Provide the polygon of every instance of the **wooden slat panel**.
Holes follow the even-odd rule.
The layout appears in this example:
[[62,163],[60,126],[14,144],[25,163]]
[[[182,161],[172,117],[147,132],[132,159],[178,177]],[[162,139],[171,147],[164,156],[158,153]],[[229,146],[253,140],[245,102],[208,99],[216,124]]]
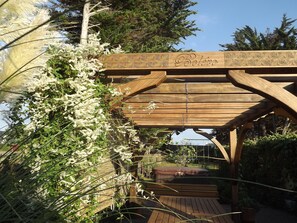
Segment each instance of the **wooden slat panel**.
[[135,121],[135,124],[140,127],[152,127],[156,128],[161,127],[172,128],[176,127],[177,128],[196,128],[194,127],[203,128],[223,128],[229,126],[228,121],[220,121],[212,120],[214,121],[209,120],[203,121],[194,121],[170,120],[157,120],[159,121],[153,120],[148,120],[144,121]]
[[262,116],[267,114],[272,111],[275,106],[275,104],[271,103],[261,103],[251,108],[253,109],[253,113],[247,114],[244,113],[233,120],[230,120],[229,124],[228,122],[228,125],[233,126],[240,126],[248,122],[252,122],[252,121],[257,119]]
[[225,102],[229,103],[234,102],[258,102],[264,99],[263,97],[253,94],[198,94],[192,94],[188,95],[176,94],[153,94],[155,95],[147,94],[142,94],[134,96],[128,99],[127,100],[128,103],[133,102],[149,102],[154,101],[152,102],[174,103],[180,102],[182,103],[189,102],[187,103],[202,102],[206,102],[211,103],[209,102],[215,103],[213,102],[220,103]]
[[147,89],[153,87],[155,87],[162,83],[166,78],[166,72],[164,71],[152,71],[151,74],[143,76],[128,83],[122,84],[118,86],[117,87],[118,90],[123,93],[124,96],[132,95],[139,92]]
[[127,114],[124,116],[131,118],[136,121],[138,120],[155,119],[164,119],[162,118],[171,119],[177,119],[175,118],[182,119],[195,119],[199,120],[207,118],[209,119],[213,118],[218,119],[229,119],[234,118],[238,115],[234,114],[209,114],[205,113],[195,114],[156,114],[152,113],[150,114]]
[[[179,93],[190,94],[228,94],[232,93],[233,94],[238,93],[242,94],[243,93],[251,93],[253,92],[236,87],[230,83],[163,83],[157,87],[146,91],[143,93],[150,94],[154,94],[158,93],[158,94],[162,93],[162,94],[166,93],[173,94]],[[279,83],[275,84],[280,87],[284,87],[293,84],[290,82],[286,82],[284,83]]]
[[162,84],[156,88],[143,92],[147,94],[166,93],[172,93],[170,94],[182,93],[193,94],[191,93],[198,94],[205,94],[226,93],[251,93],[250,91],[244,90],[233,85],[229,83],[221,83],[213,84],[207,83],[203,84],[199,83],[166,83]]
[[123,108],[124,113],[127,114],[234,114],[238,115],[244,112],[251,113],[253,113],[253,110],[241,109],[235,109],[237,108],[231,109],[227,108],[225,109],[221,108],[221,109],[176,109],[164,109],[156,108],[152,110],[135,108]]
[[[192,109],[202,109],[200,108],[207,109],[222,109],[226,108],[235,109],[247,109],[252,107],[258,104],[258,102],[235,102],[227,103],[229,102],[222,103],[224,102],[215,103],[207,102],[203,103],[199,102],[193,103],[171,103],[165,102],[167,103],[157,102],[153,102],[155,103],[157,108],[172,109],[187,109],[185,108]],[[149,102],[136,103],[130,102],[125,102],[125,106],[127,107],[144,109],[148,107],[149,103]]]

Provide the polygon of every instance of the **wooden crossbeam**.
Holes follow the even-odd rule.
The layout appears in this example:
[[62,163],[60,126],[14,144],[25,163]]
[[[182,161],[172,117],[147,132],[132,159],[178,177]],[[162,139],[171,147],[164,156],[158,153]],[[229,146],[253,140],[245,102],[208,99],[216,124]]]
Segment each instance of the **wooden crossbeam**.
[[261,78],[250,75],[241,70],[230,70],[227,76],[235,86],[237,86],[246,89],[263,96],[264,97],[279,105],[291,115],[297,119],[297,97],[291,93],[276,85],[268,81]]
[[206,113],[194,114],[165,114],[167,115],[161,114],[157,114],[153,113],[147,114],[137,114],[134,113],[130,114],[126,114],[125,113],[126,117],[132,118],[134,120],[144,120],[148,118],[151,119],[174,118],[191,118],[193,119],[214,118],[218,119],[223,118],[225,119],[230,118],[234,118],[238,115],[236,114],[210,114]]
[[[150,94],[182,94],[180,93],[186,94],[184,93],[191,94],[238,94],[251,93],[250,91],[237,87],[230,83],[195,83],[189,82],[191,83],[163,83],[157,87],[146,91],[143,93]],[[283,88],[287,86],[292,85],[292,82],[282,82],[280,83],[274,83],[277,85]]]
[[205,137],[214,143],[216,146],[221,152],[225,160],[229,163],[230,163],[230,159],[228,154],[226,150],[223,146],[216,138],[204,131],[199,129],[193,129],[195,133],[199,134]]
[[155,87],[162,83],[165,79],[166,81],[166,72],[164,71],[152,71],[151,74],[141,77],[125,84],[124,84],[117,86],[117,89],[121,92],[122,92],[124,97],[130,96],[153,87]]
[[175,114],[219,114],[223,115],[224,114],[228,114],[239,115],[243,113],[247,114],[251,114],[255,111],[248,109],[224,108],[219,109],[221,108],[216,109],[208,108],[202,109],[204,108],[198,109],[185,109],[187,108],[181,109],[173,108],[169,109],[157,108],[150,110],[146,108],[132,108],[124,107],[123,110],[125,114]]
[[[181,102],[172,103],[168,102],[164,103],[156,101],[154,101],[155,104],[157,108],[164,109],[216,109],[223,109],[227,108],[232,109],[247,109],[252,107],[258,104],[258,102],[227,102],[223,103],[223,102],[218,103],[206,102],[195,102],[191,103]],[[129,102],[125,102],[125,107],[133,109],[142,109],[146,110],[149,104],[149,102]]]
[[153,119],[148,119],[144,121],[143,119],[142,121],[134,120],[134,121],[137,126],[144,127],[149,127],[156,128],[160,127],[175,128],[197,128],[195,127],[202,128],[225,128],[228,121],[228,120],[213,120],[208,119],[200,120],[196,120],[172,119],[168,119],[164,118],[159,120]]
[[153,53],[131,54],[115,54],[102,57],[101,59],[107,70],[133,70],[148,69],[152,70],[159,69],[174,70],[197,69],[203,69],[226,68],[230,69],[243,68],[262,68],[297,67],[297,51],[293,50],[279,50],[277,51],[236,51],[214,52],[188,52],[166,53]]
[[154,95],[148,94],[141,94],[130,98],[126,100],[128,103],[133,102],[131,103],[140,102],[151,102],[151,101],[155,102],[166,103],[187,103],[185,102],[191,103],[206,102],[211,103],[209,102],[215,103],[230,102],[228,103],[237,102],[258,102],[264,99],[264,98],[258,95],[252,94],[188,94],[190,95],[182,94],[152,94]]

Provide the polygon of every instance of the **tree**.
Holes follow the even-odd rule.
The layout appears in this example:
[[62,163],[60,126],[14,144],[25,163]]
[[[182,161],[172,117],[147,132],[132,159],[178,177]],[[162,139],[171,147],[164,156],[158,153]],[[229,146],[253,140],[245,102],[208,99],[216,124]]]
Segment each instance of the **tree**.
[[[104,0],[100,2],[102,6],[109,7],[109,10],[102,11],[90,18],[89,32],[100,32],[100,36],[103,42],[108,42],[113,46],[121,45],[126,52],[155,52],[176,51],[175,46],[188,36],[193,35],[198,29],[195,25],[194,21],[188,21],[188,16],[196,13],[188,8],[196,4],[189,0],[147,0],[149,1],[135,0],[122,1],[116,0]],[[66,31],[68,37],[71,42],[80,42],[78,37],[81,32],[80,26],[82,19],[83,4],[79,1],[59,0],[59,10],[70,11],[62,17],[55,21],[61,25],[61,30]],[[56,6],[51,8],[53,17],[58,11]]]
[[245,26],[245,27],[234,32],[233,37],[234,43],[224,44],[220,44],[220,46],[224,47],[226,51],[255,50],[290,50],[297,49],[297,30],[293,25],[296,19],[287,18],[284,14],[283,16],[280,27],[274,29],[271,33],[269,28],[265,33],[258,33],[255,27],[253,30],[250,26]]

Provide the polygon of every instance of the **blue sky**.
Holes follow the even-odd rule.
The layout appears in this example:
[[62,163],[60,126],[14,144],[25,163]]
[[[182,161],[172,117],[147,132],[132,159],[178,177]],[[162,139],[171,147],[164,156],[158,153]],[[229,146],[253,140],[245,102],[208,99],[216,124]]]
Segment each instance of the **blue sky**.
[[287,17],[293,19],[297,18],[297,0],[197,0],[198,4],[192,9],[198,13],[190,18],[196,21],[197,26],[203,31],[197,32],[197,36],[191,37],[185,41],[184,48],[188,49],[192,49],[196,51],[217,51],[222,49],[218,44],[232,43],[232,35],[236,30],[237,28],[241,28],[248,24],[251,28],[255,28],[260,32],[265,32],[267,28],[273,29],[280,26],[281,21],[283,14],[287,14]]

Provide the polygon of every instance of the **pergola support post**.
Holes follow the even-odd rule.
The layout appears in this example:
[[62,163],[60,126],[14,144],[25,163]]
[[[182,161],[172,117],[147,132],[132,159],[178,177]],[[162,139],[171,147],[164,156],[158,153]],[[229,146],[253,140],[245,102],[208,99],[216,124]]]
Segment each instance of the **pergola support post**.
[[[231,203],[232,212],[238,212],[239,210],[239,187],[238,183],[239,173],[239,164],[241,156],[243,145],[244,140],[247,132],[253,125],[252,123],[245,123],[247,124],[243,125],[239,132],[238,137],[236,128],[230,130],[230,173],[232,180],[232,205]],[[235,223],[241,222],[240,221],[240,216],[238,215],[233,215],[233,219]]]
[[[239,210],[239,202],[238,191],[239,193],[238,186],[238,180],[237,182],[238,176],[238,165],[239,163],[235,160],[235,156],[237,147],[237,130],[235,129],[231,129],[230,131],[230,175],[232,180],[231,183],[231,198],[232,196],[231,206],[232,212],[238,212]],[[237,215],[232,215],[232,216],[234,223],[239,223],[240,221],[240,215],[239,215],[235,214]]]

